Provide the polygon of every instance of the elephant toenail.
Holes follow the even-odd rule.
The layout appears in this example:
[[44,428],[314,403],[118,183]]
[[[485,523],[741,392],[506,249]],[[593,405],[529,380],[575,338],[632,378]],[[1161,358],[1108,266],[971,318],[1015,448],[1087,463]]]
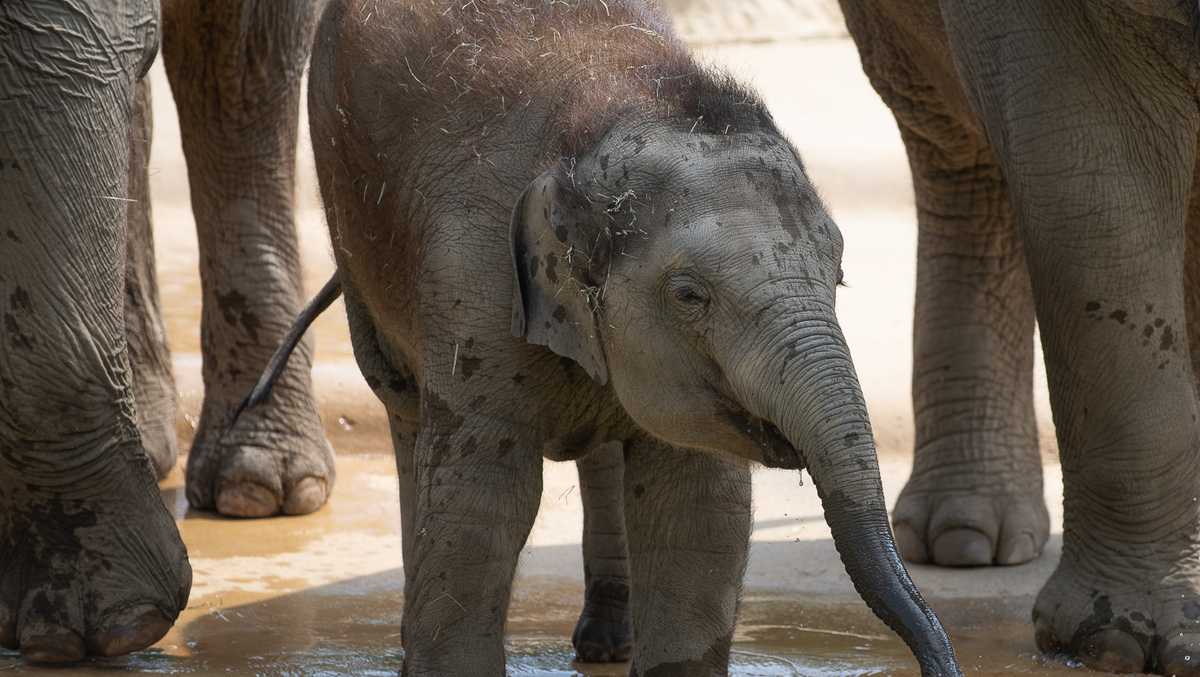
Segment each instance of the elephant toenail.
[[260,484],[249,482],[241,482],[228,484],[222,487],[218,493],[216,504],[218,513],[226,516],[255,518],[272,516],[279,511],[279,500],[275,493]]
[[310,476],[302,479],[293,487],[283,507],[283,513],[290,515],[299,515],[308,514],[316,511],[325,503],[328,494],[326,481],[320,478]]
[[85,656],[84,640],[75,632],[61,627],[44,625],[36,631],[23,632],[20,641],[20,650],[26,660],[37,663],[67,663],[82,660]]
[[121,614],[119,618],[110,622],[109,629],[97,633],[89,639],[89,648],[92,653],[104,656],[118,656],[149,647],[163,637],[171,627],[173,621],[167,617],[156,607],[142,606]]
[[958,528],[945,531],[935,539],[933,549],[934,560],[938,565],[966,567],[991,565],[993,557],[992,541],[984,534],[976,530],[967,528]]
[[1078,643],[1077,656],[1089,667],[1102,671],[1122,673],[1139,673],[1145,670],[1145,654],[1142,647],[1136,639],[1127,633],[1114,629],[1104,629],[1093,634]]
[[897,523],[894,527],[894,539],[900,554],[904,560],[918,564],[924,564],[929,562],[927,550],[923,541],[908,523]]
[[1002,545],[997,555],[997,563],[1003,565],[1016,565],[1028,562],[1037,557],[1038,553],[1035,539],[1033,535],[1027,532],[1023,532],[1012,538],[1007,539]]

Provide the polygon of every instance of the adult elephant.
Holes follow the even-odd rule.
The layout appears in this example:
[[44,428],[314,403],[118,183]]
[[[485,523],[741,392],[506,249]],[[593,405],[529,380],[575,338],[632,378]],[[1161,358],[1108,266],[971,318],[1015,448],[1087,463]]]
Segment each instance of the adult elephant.
[[918,211],[919,232],[913,393],[917,432],[915,469],[894,513],[897,543],[909,561],[961,566],[1022,563],[1039,555],[1049,533],[1032,403],[1033,328],[1036,316],[1041,332],[1064,476],[1064,541],[1062,561],[1039,595],[1033,614],[1038,645],[1045,651],[1067,650],[1094,667],[1118,671],[1200,675],[1200,411],[1195,370],[1200,336],[1200,210],[1192,200],[1198,128],[1196,31],[1200,15],[1195,3],[1124,0],[1048,2],[841,0],[868,77],[895,115],[910,158]]
[[237,516],[311,512],[324,503],[333,479],[332,458],[312,402],[307,348],[286,373],[276,399],[248,414],[232,434],[223,435],[229,415],[284,332],[298,304],[298,261],[291,209],[299,85],[320,3],[259,0],[204,2],[125,0],[106,2],[16,0],[0,4],[0,268],[0,644],[41,662],[136,651],[159,639],[186,603],[191,580],[186,551],[154,484],[175,463],[174,388],[157,305],[146,176],[150,95],[142,78],[155,56],[162,30],[168,71],[179,110],[201,248],[205,403],[188,467],[188,496],[193,506]]

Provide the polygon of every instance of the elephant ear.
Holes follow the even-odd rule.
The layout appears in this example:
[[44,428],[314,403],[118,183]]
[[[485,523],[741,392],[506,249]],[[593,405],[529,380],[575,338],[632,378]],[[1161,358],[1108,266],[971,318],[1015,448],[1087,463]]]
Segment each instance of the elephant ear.
[[586,197],[564,186],[551,169],[537,178],[524,191],[514,210],[510,228],[510,238],[514,275],[512,318],[512,333],[532,344],[545,346],[557,354],[573,360],[601,385],[608,382],[608,367],[598,331],[598,302],[603,285],[597,283],[597,270],[607,274],[610,243],[604,211],[592,205]]

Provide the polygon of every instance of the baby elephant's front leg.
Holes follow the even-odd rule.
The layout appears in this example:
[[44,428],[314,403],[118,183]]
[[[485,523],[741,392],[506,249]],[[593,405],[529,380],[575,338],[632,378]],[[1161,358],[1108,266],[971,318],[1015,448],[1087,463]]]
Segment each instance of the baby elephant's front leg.
[[422,424],[416,447],[415,469],[416,499],[413,521],[412,566],[407,567],[402,635],[405,652],[403,676],[448,675],[497,676],[505,674],[503,631],[516,562],[535,518],[541,493],[541,457],[519,426],[449,406],[437,393],[422,392]]
[[597,447],[576,461],[584,515],[583,550],[586,589],[585,602],[572,637],[577,659],[584,662],[619,662],[629,660],[632,648],[632,623],[629,605],[629,568],[623,504],[624,480],[624,446],[619,442],[611,442]]
[[625,509],[633,587],[631,591],[635,637],[632,675],[636,677],[707,677],[727,674],[738,601],[748,556],[749,540],[752,529],[750,471],[744,462],[723,459],[698,451],[674,448],[656,440],[646,438],[630,443],[625,463]]

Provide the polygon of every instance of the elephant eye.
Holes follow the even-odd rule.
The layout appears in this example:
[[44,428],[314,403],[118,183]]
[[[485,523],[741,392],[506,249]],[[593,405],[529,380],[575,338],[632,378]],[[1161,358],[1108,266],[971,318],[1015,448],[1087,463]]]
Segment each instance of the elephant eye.
[[691,276],[686,274],[678,274],[671,277],[667,283],[667,291],[671,299],[679,306],[683,307],[689,313],[703,312],[710,303],[710,297],[705,287]]

